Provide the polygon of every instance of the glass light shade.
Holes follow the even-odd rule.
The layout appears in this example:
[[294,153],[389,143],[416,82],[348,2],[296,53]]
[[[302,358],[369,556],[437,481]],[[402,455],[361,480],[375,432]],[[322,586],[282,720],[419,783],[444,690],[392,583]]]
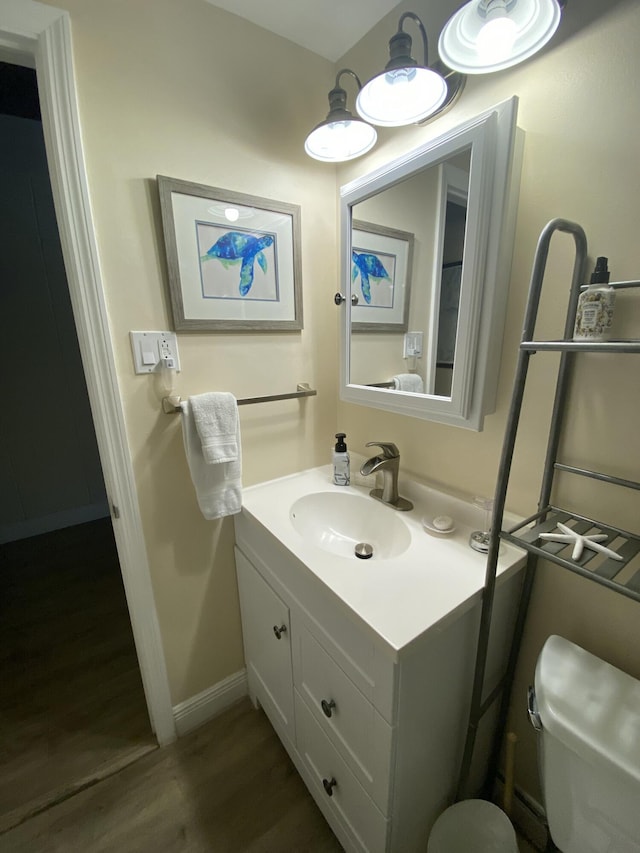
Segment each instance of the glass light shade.
[[356,108],[359,115],[366,121],[376,125],[393,127],[406,125],[418,122],[433,114],[445,101],[447,94],[447,83],[441,75],[428,68],[421,66],[408,66],[382,72],[367,83],[359,93],[356,102]]
[[308,136],[305,142],[305,150],[308,155],[315,159],[327,162],[341,162],[353,159],[366,153],[376,144],[377,134],[374,128],[357,118],[353,117],[343,120],[324,122],[315,128]]
[[[491,13],[491,3],[484,0],[471,0],[450,18],[442,31],[438,46],[441,59],[450,68],[468,75],[490,73],[511,67],[529,58],[537,52],[551,39],[559,24],[561,16],[561,8],[557,0],[514,0],[510,3],[500,4],[506,8],[494,17]],[[497,37],[497,44],[491,49],[491,29]],[[484,12],[489,6],[489,14]]]

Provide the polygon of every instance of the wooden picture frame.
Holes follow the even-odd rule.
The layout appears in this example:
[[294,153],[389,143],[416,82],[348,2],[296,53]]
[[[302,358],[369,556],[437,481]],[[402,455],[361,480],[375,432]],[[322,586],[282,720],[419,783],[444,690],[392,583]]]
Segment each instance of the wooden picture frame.
[[302,330],[303,323],[300,245],[300,206],[158,175],[157,179],[168,270],[168,281],[174,329],[179,331],[260,331]]

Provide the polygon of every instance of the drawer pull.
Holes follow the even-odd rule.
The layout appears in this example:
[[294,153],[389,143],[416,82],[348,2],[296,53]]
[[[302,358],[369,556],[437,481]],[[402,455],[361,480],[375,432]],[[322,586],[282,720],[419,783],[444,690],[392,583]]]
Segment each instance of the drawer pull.
[[333,788],[338,784],[334,776],[329,780],[325,778],[322,780],[324,788],[328,796],[332,798],[333,792]]
[[276,625],[273,626],[273,631],[277,639],[280,640],[283,634],[286,634],[287,630],[287,625],[283,624],[279,627]]
[[336,706],[336,702],[332,699],[328,702],[324,699],[320,702],[323,713],[329,718],[332,716],[332,711]]

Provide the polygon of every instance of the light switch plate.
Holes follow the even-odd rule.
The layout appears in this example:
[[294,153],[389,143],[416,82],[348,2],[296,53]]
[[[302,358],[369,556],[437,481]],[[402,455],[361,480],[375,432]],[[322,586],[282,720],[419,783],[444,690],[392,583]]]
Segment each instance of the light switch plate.
[[423,332],[421,331],[406,332],[404,336],[403,358],[414,357],[421,357],[423,349]]
[[130,336],[135,372],[137,374],[146,374],[156,372],[162,358],[170,362],[173,360],[173,367],[179,372],[180,366],[176,336],[174,332],[164,331],[131,331]]

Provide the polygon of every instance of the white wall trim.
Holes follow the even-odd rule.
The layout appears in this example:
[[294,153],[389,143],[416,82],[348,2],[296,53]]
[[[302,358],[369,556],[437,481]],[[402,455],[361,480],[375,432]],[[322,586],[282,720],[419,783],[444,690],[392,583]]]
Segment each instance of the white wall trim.
[[177,733],[181,736],[199,727],[248,694],[247,674],[245,669],[235,673],[202,692],[175,706],[173,711]]
[[18,54],[28,52],[35,56],[45,142],[54,200],[71,299],[105,482],[110,501],[119,508],[119,518],[113,523],[123,580],[151,723],[160,745],[171,742],[176,736],[167,674],[142,527],[115,366],[90,202],[82,142],[72,54],[70,19],[67,12],[29,0],[0,0],[0,46]]
[[[516,785],[514,789],[514,796],[512,802],[512,810],[509,816],[517,830],[538,850],[546,850],[548,835],[544,809],[542,805]],[[504,780],[501,776],[496,780],[495,791],[496,795],[494,801],[499,804],[503,802],[504,790]]]

